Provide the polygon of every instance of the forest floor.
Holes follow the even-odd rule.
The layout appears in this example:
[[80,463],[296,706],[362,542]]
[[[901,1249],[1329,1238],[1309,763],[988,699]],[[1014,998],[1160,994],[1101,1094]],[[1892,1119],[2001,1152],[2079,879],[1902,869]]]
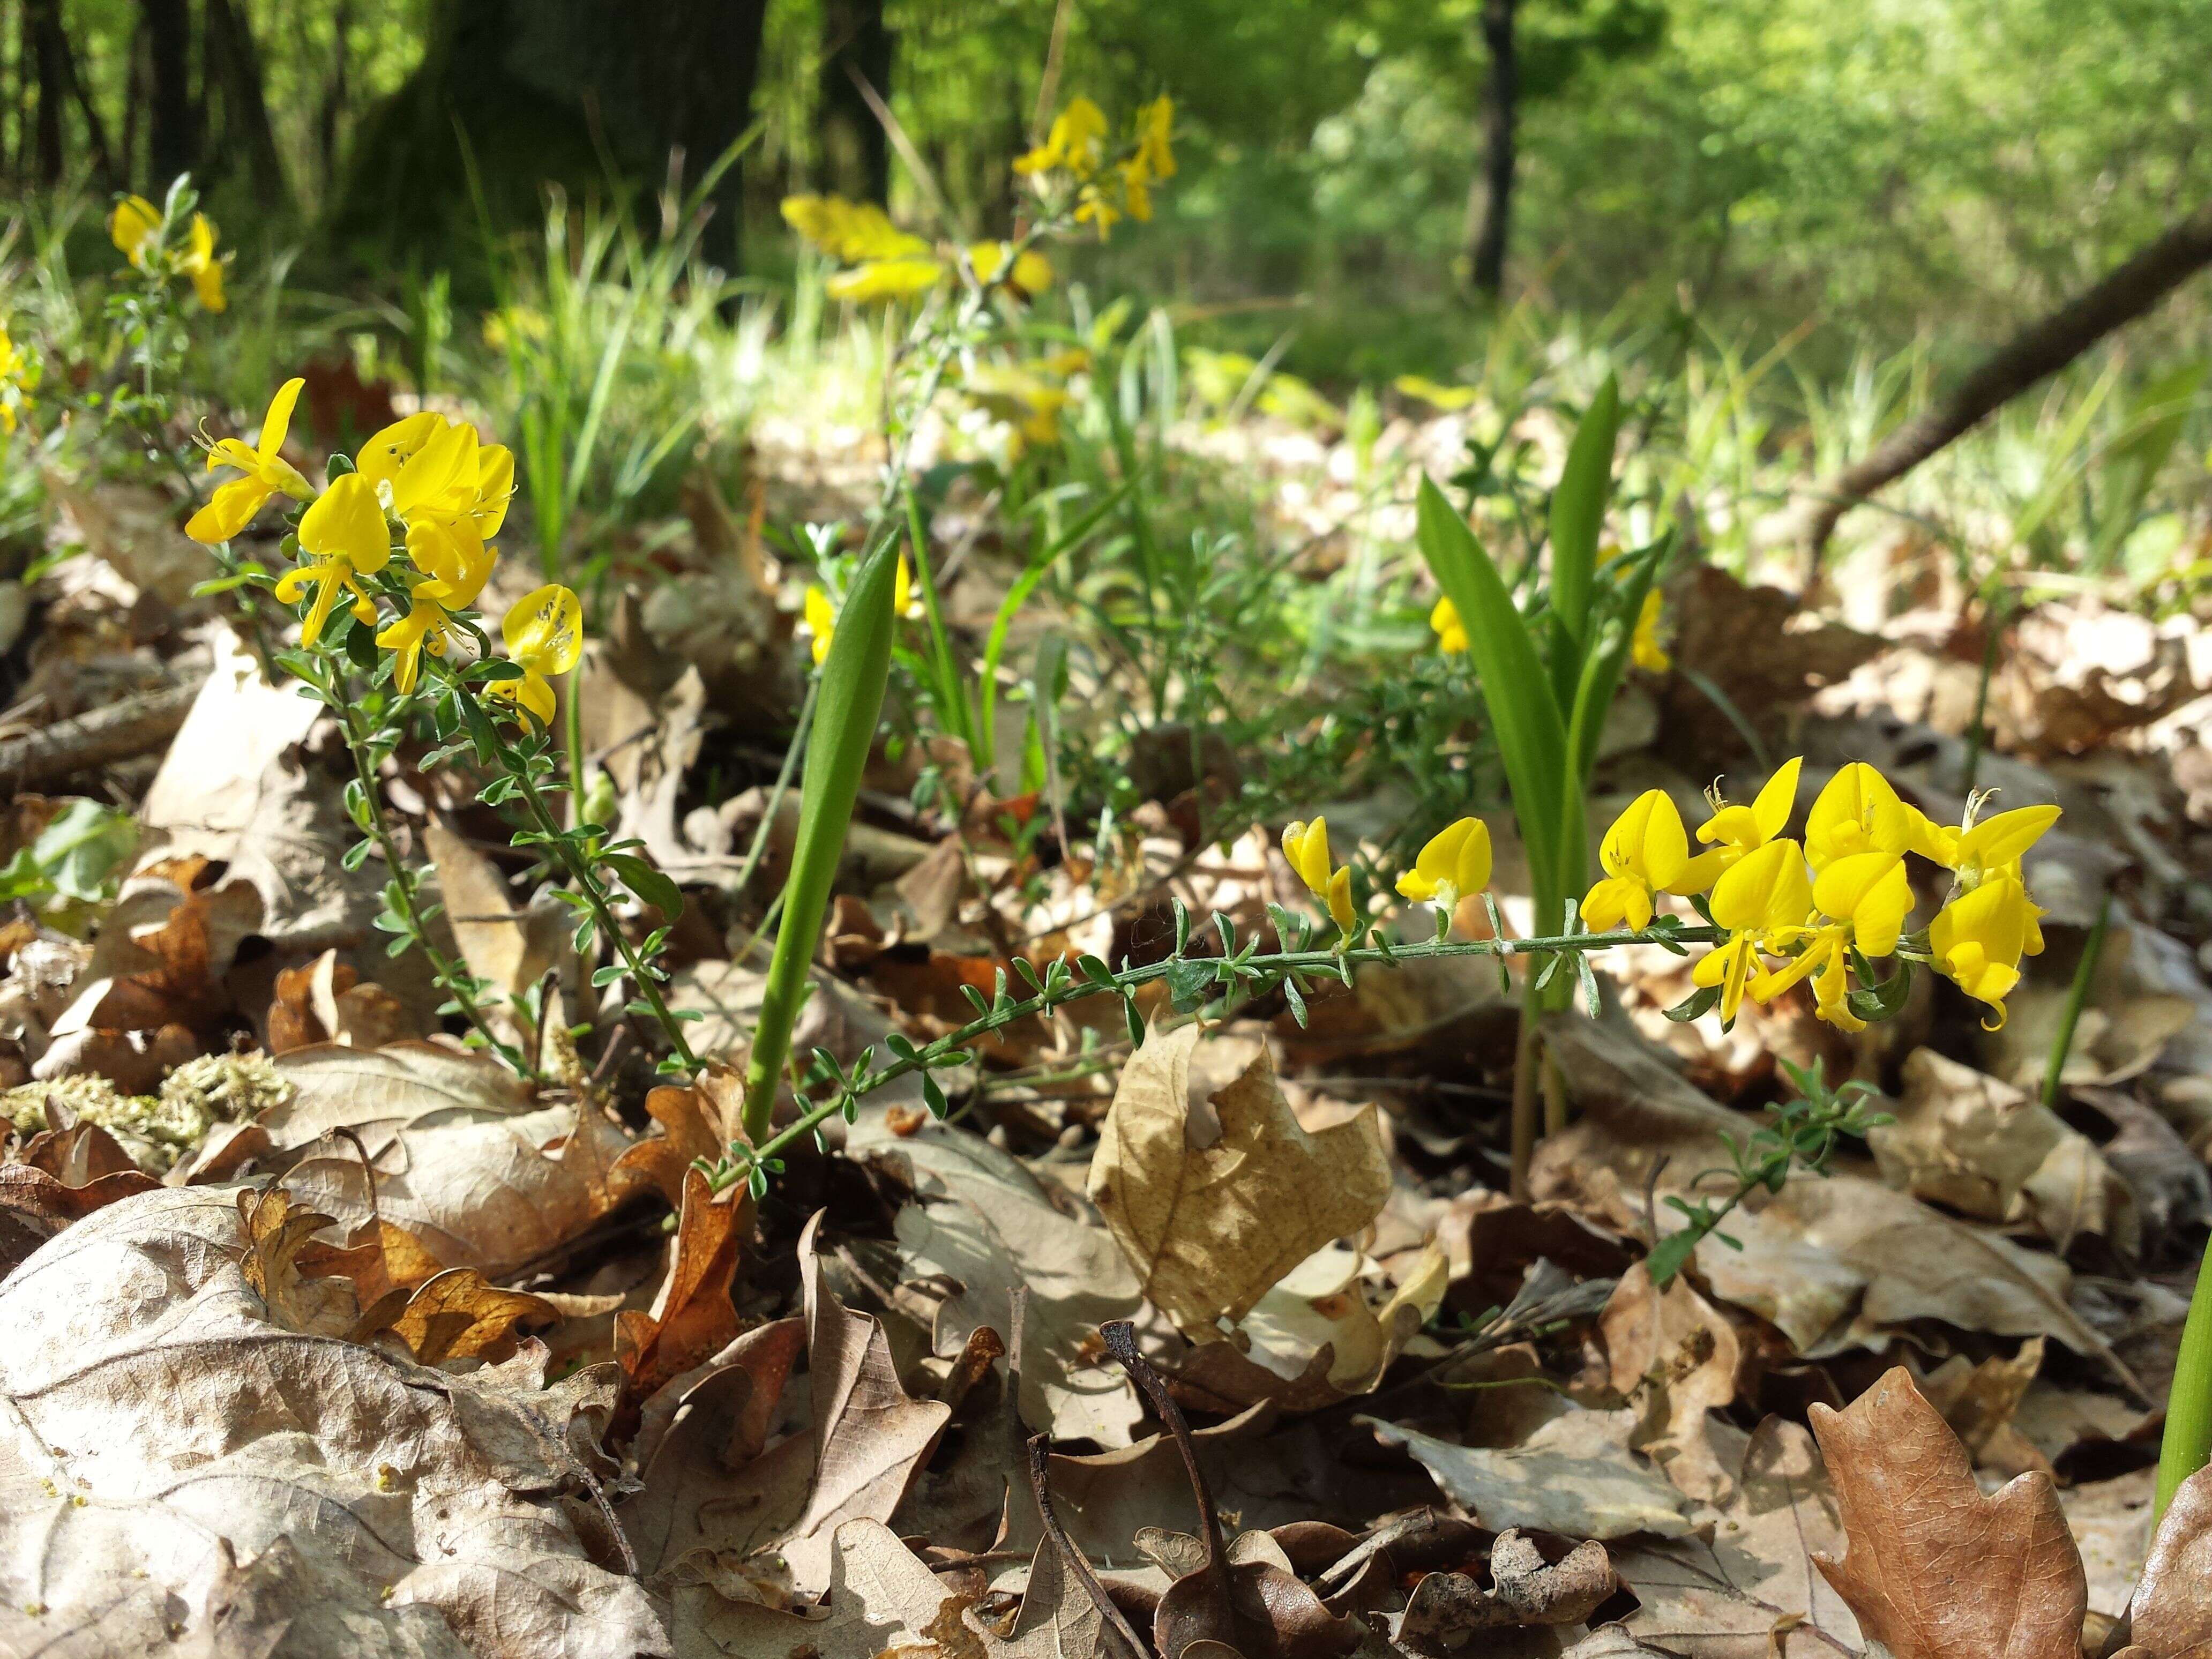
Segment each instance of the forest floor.
[[[1152,1035],[1133,1054],[1120,1000],[1101,996],[990,1033],[929,1110],[916,1078],[876,1092],[757,1195],[700,1174],[729,1139],[797,804],[772,787],[806,678],[801,587],[759,526],[847,511],[872,487],[878,452],[765,427],[752,447],[759,492],[732,507],[707,488],[648,544],[580,672],[586,745],[614,787],[612,824],[685,889],[667,958],[706,1075],[656,1085],[649,1038],[570,948],[570,926],[470,765],[403,748],[376,780],[408,857],[433,872],[445,933],[550,1080],[531,1085],[453,1036],[420,956],[386,954],[380,858],[349,867],[351,761],[319,706],[261,673],[270,615],[191,592],[210,571],[162,490],[109,483],[56,495],[50,566],[5,614],[0,1085],[11,1128],[0,1184],[0,1652],[1090,1659],[1510,1655],[2099,1654],[2134,1603],[2135,1659],[2204,1651],[2212,1487],[2185,1487],[2145,1577],[2162,1413],[2212,1202],[2212,633],[2073,597],[2022,610],[1993,659],[1932,550],[1901,533],[1798,599],[1698,564],[1669,585],[1673,667],[1632,678],[1608,728],[1594,825],[1645,787],[1747,799],[1771,763],[1803,755],[1807,799],[1845,762],[1870,761],[1933,818],[1957,823],[1972,787],[2064,810],[2027,865],[2047,938],[2000,1030],[1926,974],[1899,1017],[1850,1036],[1817,1022],[1808,994],[1677,1023],[1691,964],[1648,945],[1599,958],[1602,1012],[1549,1015],[1542,1034],[1567,1117],[1511,1197],[1505,1147],[1521,989],[1480,957],[1364,968],[1297,1018],[1276,994],[1212,1026],[1174,1023],[1164,981],[1138,994]],[[1139,733],[1124,837],[1102,850],[1051,791],[1001,797],[942,744],[908,743],[871,770],[796,1044],[852,1066],[871,1045],[942,1037],[1027,962],[1163,958],[1183,908],[1203,951],[1220,916],[1249,939],[1307,901],[1267,823],[1219,813],[1264,755]],[[1450,417],[1386,431],[1382,461],[1261,419],[1184,441],[1273,484],[1267,520],[1306,582],[1412,529],[1364,481],[1410,460],[1447,471],[1464,434]],[[1747,1198],[1661,1289],[1644,1261],[1678,1212],[1811,1068],[1875,1085],[1890,1121]],[[948,624],[979,639],[1022,566],[985,501],[935,520]],[[1382,842],[1408,803],[1371,790],[1324,810],[1340,851]],[[1506,927],[1535,927],[1511,814],[1487,811]],[[2054,1091],[2045,1079],[2093,934],[2100,939]],[[1109,673],[1079,691],[1097,728],[1128,690]],[[927,762],[964,811],[913,803]],[[1081,624],[1039,600],[1019,632]]]

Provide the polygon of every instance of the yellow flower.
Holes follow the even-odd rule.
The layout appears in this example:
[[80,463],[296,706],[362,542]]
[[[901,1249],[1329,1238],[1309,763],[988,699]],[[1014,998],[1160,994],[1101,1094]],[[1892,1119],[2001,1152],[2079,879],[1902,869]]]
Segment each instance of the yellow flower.
[[1143,167],[1152,179],[1164,179],[1175,176],[1177,169],[1171,145],[1173,105],[1170,96],[1164,94],[1139,109],[1136,118],[1137,147],[1134,160]]
[[520,678],[495,680],[487,688],[486,697],[512,700],[550,726],[558,709],[549,678],[573,672],[580,659],[583,642],[580,604],[575,593],[562,585],[547,584],[517,602],[503,620],[502,633],[511,659],[524,670]]
[[1431,629],[1437,635],[1439,649],[1447,654],[1466,653],[1469,648],[1469,641],[1466,629],[1454,603],[1448,595],[1437,599],[1430,614],[1429,622]]
[[1649,672],[1663,673],[1672,668],[1672,659],[1659,640],[1659,624],[1663,611],[1663,596],[1656,589],[1647,592],[1632,635],[1631,653],[1634,665]]
[[392,423],[370,438],[356,456],[360,472],[376,486],[380,498],[406,523],[433,522],[452,527],[467,521],[477,539],[490,541],[501,529],[514,488],[513,456],[504,445],[483,445],[475,427],[465,422],[452,422],[434,410],[424,410]]
[[1729,805],[1718,793],[1717,785],[1707,792],[1713,815],[1698,830],[1698,839],[1711,847],[1711,853],[1699,855],[1699,860],[1712,859],[1716,873],[1731,867],[1747,854],[1773,841],[1783,833],[1793,810],[1802,763],[1802,757],[1790,759],[1771,776],[1749,806]]
[[928,291],[945,278],[948,267],[936,259],[926,258],[902,258],[872,261],[832,274],[824,283],[825,293],[834,300],[859,303],[882,299],[909,299]]
[[1357,924],[1357,915],[1352,903],[1349,866],[1332,867],[1325,817],[1317,817],[1310,823],[1294,821],[1285,827],[1282,839],[1283,850],[1294,872],[1314,896],[1323,900],[1334,921],[1348,934]]
[[1133,157],[1117,165],[1122,181],[1124,204],[1128,215],[1138,221],[1149,222],[1152,216],[1149,186],[1151,179],[1139,158]]
[[38,380],[35,361],[27,359],[14,343],[5,324],[0,324],[0,431],[11,434],[17,429],[19,412],[31,404],[30,392]]
[[204,214],[195,213],[190,225],[187,246],[179,260],[179,269],[191,278],[200,304],[209,312],[219,313],[226,309],[223,262],[216,256],[216,228]]
[[1861,762],[1844,765],[1820,792],[1808,814],[1806,848],[1815,872],[1842,858],[1873,851],[1901,856],[1911,837],[1907,811],[1893,786],[1871,766]]
[[1624,924],[1638,931],[1649,926],[1655,912],[1654,898],[1660,892],[1687,893],[1700,890],[1701,880],[1711,879],[1705,866],[1694,866],[1687,851],[1687,836],[1677,808],[1664,790],[1654,788],[1638,797],[1619,817],[1601,841],[1599,858],[1607,877],[1593,885],[1581,902],[1580,913],[1589,929],[1604,933]]
[[1446,912],[1455,908],[1461,896],[1482,890],[1490,884],[1493,858],[1492,839],[1486,823],[1469,816],[1455,822],[1430,840],[1419,852],[1413,868],[1401,874],[1395,887],[1401,896],[1414,902],[1431,902]]
[[985,363],[969,371],[963,389],[971,400],[997,418],[1016,427],[1026,443],[1049,444],[1059,441],[1058,412],[1071,401],[1069,392],[1024,368]]
[[783,217],[802,237],[843,264],[902,259],[928,254],[931,246],[925,240],[897,229],[881,208],[872,204],[852,202],[840,196],[799,195],[786,198],[781,206]]
[[1808,978],[1813,981],[1817,1017],[1846,1032],[1863,1030],[1865,1023],[1849,1009],[1850,953],[1854,948],[1869,958],[1893,955],[1914,899],[1902,857],[1878,850],[1849,854],[1820,871],[1813,885],[1814,907],[1820,917],[1797,926],[1775,927],[1767,936],[1770,945],[1802,945],[1801,951],[1790,963],[1753,979],[1748,993],[1762,1003]]
[[1990,877],[1952,901],[1940,911],[1929,928],[1929,946],[1937,969],[1972,996],[1988,1004],[1994,1012],[1985,1028],[1997,1030],[2005,1021],[2004,998],[2019,981],[2021,957],[2040,948],[2039,912],[2018,878],[2002,873]]
[[1014,162],[1014,172],[1024,176],[1065,169],[1083,179],[1097,172],[1109,125],[1102,110],[1088,98],[1078,96],[1054,118],[1044,144],[1033,149]]
[[1102,242],[1106,240],[1112,226],[1122,216],[1121,211],[1096,185],[1087,184],[1082,187],[1073,216],[1077,222],[1096,224]]
[[1462,386],[1446,386],[1420,375],[1409,374],[1399,376],[1393,382],[1394,389],[1404,395],[1421,400],[1447,412],[1464,408],[1472,404],[1479,394],[1474,388]]
[[468,523],[452,528],[425,521],[410,527],[407,538],[408,556],[427,579],[411,585],[412,602],[408,614],[388,625],[376,635],[376,645],[396,652],[394,684],[403,695],[411,691],[418,680],[422,653],[443,656],[452,629],[452,612],[474,605],[496,560],[496,552],[477,538]]
[[1793,841],[1771,838],[1745,854],[1719,877],[1711,891],[1711,909],[1716,924],[1730,931],[1729,939],[1697,963],[1692,974],[1693,983],[1721,989],[1720,1012],[1724,1023],[1735,1020],[1753,975],[1763,970],[1759,954],[1778,930],[1803,925],[1814,909],[1814,890],[1801,848]]
[[1026,297],[1033,298],[1050,289],[1055,274],[1048,259],[1035,248],[1025,249],[1013,258],[1011,273],[1006,269],[1012,245],[1003,241],[988,240],[971,245],[968,254],[977,281],[987,288],[1003,280]]
[[256,444],[250,447],[236,437],[218,441],[210,448],[208,469],[229,466],[244,475],[224,483],[186,524],[186,534],[194,540],[210,544],[228,541],[241,532],[272,494],[282,493],[304,501],[314,494],[305,477],[280,455],[289,425],[305,382],[296,376],[278,388],[265,412]]
[[115,205],[109,223],[112,241],[134,268],[143,269],[152,245],[157,240],[162,222],[162,211],[143,196],[128,195]]
[[[825,590],[817,585],[809,585],[805,596],[804,627],[812,635],[811,658],[817,668],[825,660],[836,628],[837,611]],[[894,583],[894,613],[899,617],[909,616],[915,609],[910,570],[906,556],[902,552],[896,566]]]
[[1951,865],[1962,888],[1972,890],[1993,876],[2008,876],[2016,881],[2021,880],[2021,861],[2026,853],[2059,818],[2062,810],[2056,805],[2035,805],[2014,809],[1969,824],[1957,833]]
[[343,589],[354,594],[353,614],[364,624],[375,621],[375,605],[356,578],[382,569],[391,555],[389,529],[374,486],[358,472],[342,475],[303,514],[297,533],[304,562],[280,578],[274,591],[278,600],[295,604],[312,583],[317,591],[314,602],[303,623],[299,643],[304,647],[315,644]]

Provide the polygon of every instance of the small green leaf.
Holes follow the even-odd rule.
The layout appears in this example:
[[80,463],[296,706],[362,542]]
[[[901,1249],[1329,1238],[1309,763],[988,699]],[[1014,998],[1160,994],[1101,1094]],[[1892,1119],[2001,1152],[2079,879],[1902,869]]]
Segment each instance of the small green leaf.
[[608,853],[601,854],[600,862],[614,871],[631,893],[653,906],[672,921],[682,915],[684,901],[677,883],[647,860],[634,854]]

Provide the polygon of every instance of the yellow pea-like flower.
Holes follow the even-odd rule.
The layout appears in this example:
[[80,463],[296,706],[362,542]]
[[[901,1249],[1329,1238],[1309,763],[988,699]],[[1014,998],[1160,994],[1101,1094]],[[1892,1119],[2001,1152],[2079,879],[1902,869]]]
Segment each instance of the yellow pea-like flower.
[[316,597],[302,624],[300,642],[303,647],[314,645],[343,592],[353,594],[353,614],[363,623],[374,622],[375,604],[357,579],[381,569],[391,556],[390,532],[374,488],[358,473],[342,474],[302,514],[298,533],[303,562],[278,580],[274,593],[280,601],[296,604],[312,585]]
[[209,312],[219,313],[226,309],[223,262],[216,254],[216,229],[204,214],[195,213],[189,227],[187,245],[179,261],[179,268],[191,279],[200,304]]
[[1469,649],[1469,639],[1462,620],[1452,599],[1448,595],[1438,598],[1430,614],[1429,624],[1437,635],[1439,650],[1448,654],[1467,653]]
[[1174,108],[1171,98],[1163,94],[1139,109],[1136,118],[1137,144],[1135,157],[1152,179],[1164,179],[1175,176],[1177,167],[1171,144]]
[[1322,900],[1339,927],[1349,933],[1357,924],[1357,914],[1352,904],[1349,866],[1335,867],[1331,859],[1325,817],[1308,822],[1294,821],[1285,828],[1282,839],[1283,851],[1293,871],[1313,895]]
[[1487,888],[1492,871],[1493,852],[1489,830],[1481,819],[1468,816],[1446,827],[1423,847],[1413,868],[1401,874],[1395,885],[1400,896],[1416,902],[1431,902],[1448,912],[1455,907],[1461,896]]
[[1816,872],[1843,858],[1869,852],[1902,854],[1911,837],[1908,811],[1893,787],[1872,765],[1854,762],[1844,766],[1820,792],[1808,814],[1805,851]]
[[1697,838],[1718,854],[1717,868],[1723,871],[1781,836],[1793,811],[1802,762],[1802,757],[1790,758],[1774,772],[1749,805],[1730,804],[1719,795],[1717,785],[1707,792],[1713,814],[1698,829]]
[[1014,161],[1014,172],[1024,176],[1064,169],[1085,179],[1097,169],[1109,124],[1097,105],[1086,97],[1077,96],[1069,102],[1053,122],[1045,142]]
[[512,701],[550,726],[558,708],[550,678],[573,671],[580,660],[583,645],[581,608],[577,594],[564,586],[547,583],[516,603],[503,619],[502,633],[511,659],[524,670],[520,678],[494,681],[487,689],[487,697]]
[[1694,892],[1712,878],[1703,866],[1693,866],[1688,853],[1688,838],[1678,809],[1664,790],[1654,788],[1638,797],[1618,817],[1601,842],[1600,861],[1606,877],[1590,887],[1579,909],[1585,923],[1592,931],[1605,932],[1625,925],[1638,931],[1651,924],[1656,894]]
[[1793,840],[1772,839],[1745,854],[1717,879],[1709,903],[1716,924],[1729,931],[1729,937],[1694,966],[1693,983],[1721,989],[1720,1011],[1724,1022],[1734,1020],[1753,975],[1764,971],[1759,953],[1780,930],[1802,926],[1814,911],[1814,890],[1801,848]]
[[409,527],[407,540],[409,557],[427,579],[412,585],[410,611],[378,633],[375,643],[396,653],[394,685],[403,695],[411,691],[418,681],[422,653],[442,657],[453,629],[453,613],[475,605],[495,562],[497,553],[476,537],[468,520],[454,529],[426,522]]
[[125,197],[116,204],[108,223],[112,243],[134,268],[143,269],[151,245],[159,234],[162,220],[162,211],[145,198],[133,194]]
[[[809,585],[805,595],[803,627],[811,635],[811,659],[817,668],[825,661],[836,624],[837,609],[824,589],[818,585]],[[911,616],[915,609],[909,565],[902,552],[896,566],[893,594],[895,617]]]
[[282,493],[304,501],[314,494],[305,477],[282,457],[281,451],[305,380],[295,376],[281,386],[269,404],[256,443],[249,446],[238,438],[226,438],[213,444],[208,457],[209,470],[231,466],[243,475],[219,486],[210,501],[194,514],[185,528],[191,539],[210,544],[228,541],[242,532],[272,494]]
[[1673,659],[1660,640],[1660,625],[1663,611],[1663,598],[1655,588],[1645,594],[1632,636],[1631,654],[1634,665],[1649,672],[1664,673],[1672,668]]
[[1969,994],[1990,1006],[1992,1014],[1984,1024],[1990,1030],[2002,1027],[2006,1017],[2004,999],[2020,981],[2020,958],[2028,953],[2031,935],[2039,946],[2039,910],[2019,880],[2000,873],[1958,896],[1939,912],[1929,929],[1929,946],[1937,969]]
[[1004,241],[988,240],[973,244],[967,252],[977,281],[987,288],[1003,280],[1028,297],[1034,297],[1050,289],[1055,274],[1048,257],[1032,247],[1013,255],[1011,271],[1007,267],[1012,245]]

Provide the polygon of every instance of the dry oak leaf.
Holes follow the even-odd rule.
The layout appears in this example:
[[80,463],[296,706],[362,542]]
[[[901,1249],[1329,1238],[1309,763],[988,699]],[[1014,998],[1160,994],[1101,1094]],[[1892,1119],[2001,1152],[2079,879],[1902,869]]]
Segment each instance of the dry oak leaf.
[[2085,1574],[2054,1486],[2040,1474],[2022,1474],[1995,1494],[1984,1495],[1975,1481],[1966,1449],[1899,1366],[1841,1413],[1816,1404],[1809,1414],[1838,1496],[1847,1545],[1842,1559],[1814,1558],[1822,1572],[1850,1607],[1866,1635],[1886,1644],[1899,1659],[2078,1659],[2087,1595]]
[[1517,1529],[1508,1529],[1498,1537],[1491,1554],[1492,1588],[1486,1589],[1468,1575],[1452,1571],[1430,1572],[1417,1583],[1403,1613],[1394,1620],[1393,1640],[1418,1654],[1444,1656],[1454,1652],[1476,1631],[1534,1626],[1579,1625],[1617,1589],[1606,1547],[1594,1540],[1582,1542],[1557,1563],[1547,1563],[1533,1542]]
[[1092,1161],[1088,1192],[1139,1275],[1143,1293],[1193,1337],[1215,1335],[1218,1320],[1240,1321],[1270,1288],[1321,1246],[1359,1231],[1379,1212],[1389,1195],[1391,1176],[1375,1108],[1310,1135],[1285,1101],[1264,1045],[1238,1077],[1208,1096],[1193,1091],[1190,1063],[1201,1034],[1194,1024],[1150,1037],[1125,1067]]
[[742,1249],[751,1233],[752,1206],[748,1188],[741,1182],[717,1197],[705,1175],[694,1168],[687,1171],[667,1276],[649,1310],[628,1310],[617,1314],[615,1322],[615,1352],[635,1396],[642,1399],[724,1347],[738,1334],[738,1318],[730,1293]]
[[1621,1276],[1600,1318],[1613,1390],[1641,1409],[1642,1419],[1628,1443],[1653,1455],[1678,1487],[1692,1498],[1724,1505],[1731,1499],[1733,1483],[1707,1432],[1708,1413],[1727,1408],[1735,1399],[1741,1346],[1733,1325],[1678,1274],[1663,1291],[1654,1289],[1645,1264],[1638,1261]]
[[[57,1653],[336,1651],[531,1659],[544,1652],[670,1654],[659,1613],[636,1582],[592,1561],[563,1501],[587,1488],[579,1449],[611,1401],[611,1366],[544,1387],[543,1348],[461,1376],[425,1368],[395,1352],[286,1329],[248,1282],[240,1260],[251,1246],[233,1191],[162,1188],[112,1204],[56,1237],[0,1286],[0,1650]],[[316,1650],[285,1623],[303,1598],[361,1627],[344,1644]]]
[[2212,1655],[2212,1469],[2203,1469],[2191,1476],[2177,1489],[2151,1546],[2149,1555],[2130,1605],[2130,1646],[2125,1651],[2128,1659],[2209,1659]]
[[971,1602],[934,1573],[887,1527],[872,1519],[848,1521],[836,1529],[830,1561],[827,1607],[815,1614],[779,1610],[752,1602],[715,1602],[703,1585],[679,1588],[674,1595],[676,1628],[699,1641],[696,1650],[688,1642],[683,1651],[720,1652],[748,1659],[983,1659],[983,1641],[962,1621]]
[[1579,1539],[1614,1540],[1641,1533],[1675,1538],[1692,1530],[1692,1504],[1668,1480],[1624,1443],[1632,1414],[1569,1407],[1541,1424],[1521,1445],[1509,1448],[1468,1447],[1368,1416],[1354,1418],[1387,1443],[1402,1447],[1426,1468],[1442,1490],[1486,1528],[1529,1528]]

